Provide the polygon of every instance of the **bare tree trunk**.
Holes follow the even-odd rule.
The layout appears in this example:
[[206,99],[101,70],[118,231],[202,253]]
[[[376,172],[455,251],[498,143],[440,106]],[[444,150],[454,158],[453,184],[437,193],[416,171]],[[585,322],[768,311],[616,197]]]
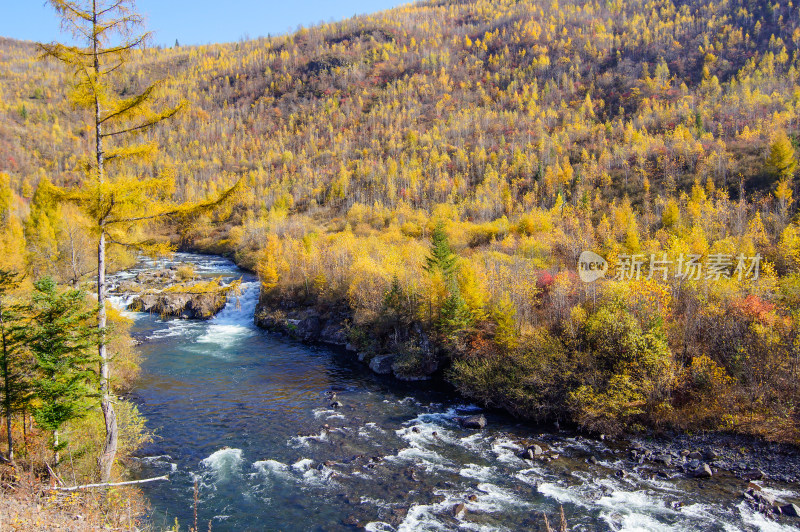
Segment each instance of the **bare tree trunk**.
[[99,307],[98,318],[98,326],[100,330],[100,339],[98,348],[101,364],[101,389],[102,399],[101,406],[104,416],[106,431],[106,438],[103,452],[100,458],[101,481],[105,482],[109,480],[117,449],[118,430],[116,416],[111,399],[109,362],[105,334],[105,329],[107,320],[105,304],[105,232],[102,231],[98,247],[98,303]]
[[[110,477],[117,450],[118,430],[116,416],[111,400],[109,360],[107,350],[105,330],[107,324],[105,274],[106,270],[105,258],[106,248],[105,217],[100,220],[100,232],[98,246],[98,270],[97,283],[98,305],[98,326],[100,334],[98,345],[98,350],[101,367],[100,383],[101,391],[101,407],[104,417],[106,432],[106,437],[102,454],[99,459],[99,465],[101,480],[107,483]],[[98,186],[102,187],[104,179],[104,158],[100,101],[95,93],[94,103],[96,144],[96,161],[98,177]],[[97,18],[97,9],[96,0],[92,1],[93,14],[93,32],[92,39],[95,76],[100,77],[100,69],[98,49]]]

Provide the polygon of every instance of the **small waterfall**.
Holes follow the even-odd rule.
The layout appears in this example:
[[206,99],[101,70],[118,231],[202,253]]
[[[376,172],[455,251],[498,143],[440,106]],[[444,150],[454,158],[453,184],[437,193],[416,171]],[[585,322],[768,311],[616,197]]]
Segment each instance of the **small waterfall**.
[[241,293],[238,297],[230,296],[226,305],[216,317],[209,321],[205,333],[197,338],[197,343],[216,344],[224,348],[229,348],[244,338],[253,335],[255,330],[253,323],[253,317],[259,294],[259,282],[248,282],[241,285]]
[[251,325],[259,295],[259,282],[243,282],[241,285],[241,292],[239,296],[230,295],[226,305],[211,321],[212,324],[235,325]]

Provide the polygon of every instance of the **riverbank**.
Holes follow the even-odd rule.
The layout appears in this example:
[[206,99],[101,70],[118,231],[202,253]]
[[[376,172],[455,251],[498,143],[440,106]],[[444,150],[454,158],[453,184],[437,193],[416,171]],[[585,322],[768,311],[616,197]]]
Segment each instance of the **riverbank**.
[[[315,526],[346,530],[364,527],[375,530],[484,528],[497,529],[534,529],[543,527],[543,514],[556,523],[562,505],[570,527],[594,530],[648,529],[696,530],[713,521],[738,529],[790,530],[798,524],[793,518],[758,509],[744,497],[749,483],[711,464],[713,478],[698,478],[679,471],[680,457],[669,468],[655,458],[666,451],[658,447],[640,463],[630,458],[632,443],[520,422],[497,410],[477,408],[437,381],[408,383],[387,375],[380,378],[344,346],[314,346],[320,338],[307,337],[306,343],[287,338],[301,322],[290,323],[286,334],[268,334],[253,325],[260,283],[217,257],[181,256],[175,260],[197,262],[197,269],[229,278],[244,277],[239,304],[229,303],[220,315],[209,321],[170,319],[139,313],[133,329],[143,354],[143,372],[133,394],[149,426],[161,436],[137,453],[138,477],[170,475],[170,482],[142,486],[154,507],[152,522],[169,527],[177,516],[182,527],[192,522],[193,486],[198,481],[198,522],[216,529],[243,529],[256,520],[269,529],[296,530],[299,521],[308,529]],[[800,502],[797,487],[769,478],[754,482],[782,503]],[[341,310],[331,306],[318,317],[320,333]],[[472,415],[487,419],[483,429],[468,428],[483,425],[459,421]]]
[[[622,434],[615,438],[615,446],[622,447],[630,463],[626,465],[631,468],[646,464],[653,466],[654,473],[662,476],[681,475],[691,478],[710,476],[721,473],[746,481],[769,479],[791,484],[800,483],[800,448],[791,444],[771,442],[750,435],[711,431],[695,434],[679,431],[641,430]],[[307,344],[318,344],[345,351],[379,375],[392,376],[402,381],[423,380],[443,376],[443,368],[436,364],[410,378],[398,370],[397,360],[402,359],[400,354],[384,353],[374,353],[376,346],[387,346],[387,338],[361,337],[361,346],[371,346],[373,351],[360,350],[352,341],[352,317],[344,304],[322,310],[312,305],[299,305],[295,302],[284,301],[278,305],[262,297],[257,307],[254,320],[257,326]],[[421,330],[418,324],[413,324],[405,334],[419,342]],[[595,433],[597,439],[612,441],[608,436]],[[571,434],[581,433],[573,424]],[[435,347],[428,347],[430,353]]]

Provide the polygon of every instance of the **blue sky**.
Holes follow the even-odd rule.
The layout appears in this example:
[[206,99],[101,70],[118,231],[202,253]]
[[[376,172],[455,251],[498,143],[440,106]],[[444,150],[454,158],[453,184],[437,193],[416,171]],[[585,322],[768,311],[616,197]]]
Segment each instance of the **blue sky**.
[[[283,34],[295,30],[298,25],[310,26],[321,21],[340,20],[354,15],[379,11],[406,3],[410,0],[261,0],[137,0],[137,9],[147,17],[147,29],[154,33],[155,44],[174,45],[176,38],[182,45],[237,41],[244,37],[254,38],[262,36]],[[44,0],[0,0],[0,36],[44,42],[68,40],[69,36],[60,31],[59,22],[52,8],[46,5]]]

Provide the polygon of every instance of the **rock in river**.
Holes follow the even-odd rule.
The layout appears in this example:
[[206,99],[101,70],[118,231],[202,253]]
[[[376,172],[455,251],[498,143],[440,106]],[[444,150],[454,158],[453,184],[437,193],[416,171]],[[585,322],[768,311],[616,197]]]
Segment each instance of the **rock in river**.
[[794,504],[787,504],[780,507],[782,514],[791,517],[800,517],[800,507]]
[[485,416],[482,414],[479,415],[475,415],[461,418],[457,419],[463,428],[474,429],[484,429],[487,423]]
[[711,469],[709,465],[704,463],[699,466],[690,472],[691,476],[695,478],[710,478],[713,474]]
[[383,355],[374,357],[370,362],[369,366],[372,371],[378,374],[387,375],[392,373],[392,366],[396,357],[393,355]]
[[178,292],[174,293],[147,294],[136,297],[129,306],[129,310],[153,313],[168,317],[179,317],[193,319],[210,319],[223,309],[227,301],[227,293],[221,291],[213,293],[199,293],[195,294]]

